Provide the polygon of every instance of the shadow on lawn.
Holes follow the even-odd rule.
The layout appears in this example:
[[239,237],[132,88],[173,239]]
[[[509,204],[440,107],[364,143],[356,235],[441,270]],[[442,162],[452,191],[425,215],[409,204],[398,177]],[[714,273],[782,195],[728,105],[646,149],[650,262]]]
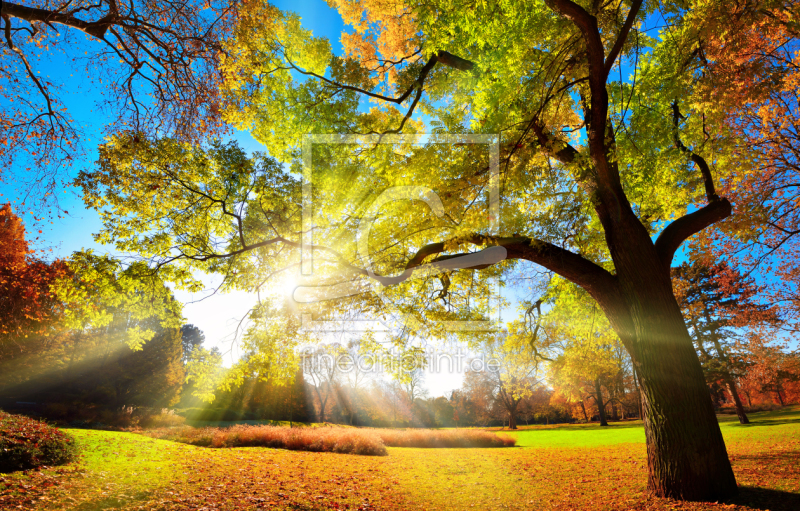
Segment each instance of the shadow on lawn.
[[767,419],[759,419],[752,421],[748,424],[730,424],[726,427],[747,428],[761,426],[774,426],[788,424],[800,424],[800,418],[789,418],[785,419],[777,419],[773,420]]
[[800,494],[771,489],[752,487],[740,487],[738,495],[734,498],[727,500],[727,504],[734,504],[743,506],[747,506],[753,509],[768,511],[795,511],[800,510]]
[[494,427],[479,428],[487,431],[500,432],[548,431],[557,430],[567,430],[571,432],[578,431],[607,431],[621,429],[643,428],[642,422],[638,420],[629,421],[609,422],[609,426],[601,426],[596,423],[575,423],[573,424],[569,423],[545,425],[540,424],[524,425],[518,425],[518,429],[514,430],[510,430],[506,428]]

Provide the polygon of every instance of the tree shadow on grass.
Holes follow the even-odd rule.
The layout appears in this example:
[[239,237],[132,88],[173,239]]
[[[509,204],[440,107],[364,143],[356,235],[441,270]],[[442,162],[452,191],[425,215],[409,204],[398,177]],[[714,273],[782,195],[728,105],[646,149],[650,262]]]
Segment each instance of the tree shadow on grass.
[[591,423],[587,424],[583,423],[568,424],[570,423],[545,425],[540,424],[532,425],[518,425],[518,430],[510,430],[506,428],[495,427],[481,428],[488,431],[503,432],[549,431],[609,431],[623,429],[642,429],[643,425],[641,421],[636,420],[630,421],[609,422],[609,426],[601,426],[597,423]]
[[83,502],[76,504],[71,508],[76,511],[98,511],[110,509],[122,509],[132,507],[145,502],[152,496],[151,492],[135,492],[129,495],[108,496],[100,499]]
[[795,511],[800,510],[800,494],[765,488],[741,486],[736,497],[726,501],[727,504],[734,504],[748,507],[756,510],[773,511]]
[[745,428],[755,427],[762,426],[774,426],[788,424],[800,424],[800,418],[794,418],[790,419],[759,419],[752,421],[748,424],[730,424],[726,427]]

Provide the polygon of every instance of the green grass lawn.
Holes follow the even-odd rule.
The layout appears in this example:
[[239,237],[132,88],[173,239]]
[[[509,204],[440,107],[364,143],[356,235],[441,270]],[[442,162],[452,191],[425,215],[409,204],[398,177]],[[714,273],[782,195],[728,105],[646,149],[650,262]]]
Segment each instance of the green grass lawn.
[[430,449],[390,448],[388,458],[256,448],[208,449],[158,440],[137,434],[86,430],[66,430],[77,438],[82,450],[81,460],[69,466],[25,474],[0,475],[0,508],[19,509],[317,509],[600,509],[785,510],[800,511],[800,408],[751,415],[754,424],[741,427],[733,416],[719,418],[741,491],[739,497],[728,503],[682,503],[649,497],[646,492],[646,456],[641,422],[625,422],[605,428],[589,425],[528,427],[512,434],[518,437],[520,447],[488,449]]
[[[645,436],[642,421],[625,421],[612,423],[607,428],[595,424],[577,425],[522,426],[519,431],[503,431],[517,438],[517,445],[523,447],[588,447],[626,443],[645,443]],[[783,431],[784,427],[800,429],[800,409],[796,407],[780,411],[752,413],[748,415],[751,425],[740,425],[736,416],[726,415],[717,416],[726,441],[738,441],[744,439],[756,439],[762,436]]]

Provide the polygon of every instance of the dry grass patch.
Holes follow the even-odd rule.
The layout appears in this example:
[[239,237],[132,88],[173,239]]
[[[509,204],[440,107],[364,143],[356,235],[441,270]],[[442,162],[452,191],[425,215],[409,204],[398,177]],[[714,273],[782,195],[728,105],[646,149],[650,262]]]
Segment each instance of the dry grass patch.
[[496,434],[482,430],[437,430],[415,429],[400,430],[394,429],[376,429],[375,431],[380,437],[385,445],[392,447],[445,448],[496,447],[511,447],[516,445],[516,439],[509,436]]
[[217,448],[244,447],[265,447],[314,452],[329,452],[376,456],[384,456],[388,454],[386,447],[453,448],[494,447],[510,447],[516,444],[516,438],[481,430],[377,429],[345,428],[341,427],[296,428],[262,425],[237,425],[226,428],[200,428],[186,427],[149,430],[145,434],[157,438],[198,446]]
[[375,456],[384,456],[388,454],[386,447],[378,434],[370,430],[350,428],[289,428],[277,426],[238,425],[227,428],[194,428],[190,427],[157,429],[145,432],[148,436],[199,446],[218,448],[233,447],[267,447],[301,451],[342,453]]

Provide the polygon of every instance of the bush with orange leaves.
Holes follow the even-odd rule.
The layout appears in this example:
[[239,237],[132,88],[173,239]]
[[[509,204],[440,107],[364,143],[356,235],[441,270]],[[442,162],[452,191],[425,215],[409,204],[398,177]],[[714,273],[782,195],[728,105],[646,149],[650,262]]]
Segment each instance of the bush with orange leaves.
[[380,456],[387,455],[386,446],[399,447],[446,448],[463,447],[504,447],[515,446],[515,438],[497,435],[487,431],[475,430],[404,430],[345,428],[340,427],[292,428],[273,426],[236,425],[228,428],[195,428],[191,427],[155,429],[146,432],[148,436],[199,446],[216,448],[233,447],[250,447],[254,446],[318,452],[330,452]]

